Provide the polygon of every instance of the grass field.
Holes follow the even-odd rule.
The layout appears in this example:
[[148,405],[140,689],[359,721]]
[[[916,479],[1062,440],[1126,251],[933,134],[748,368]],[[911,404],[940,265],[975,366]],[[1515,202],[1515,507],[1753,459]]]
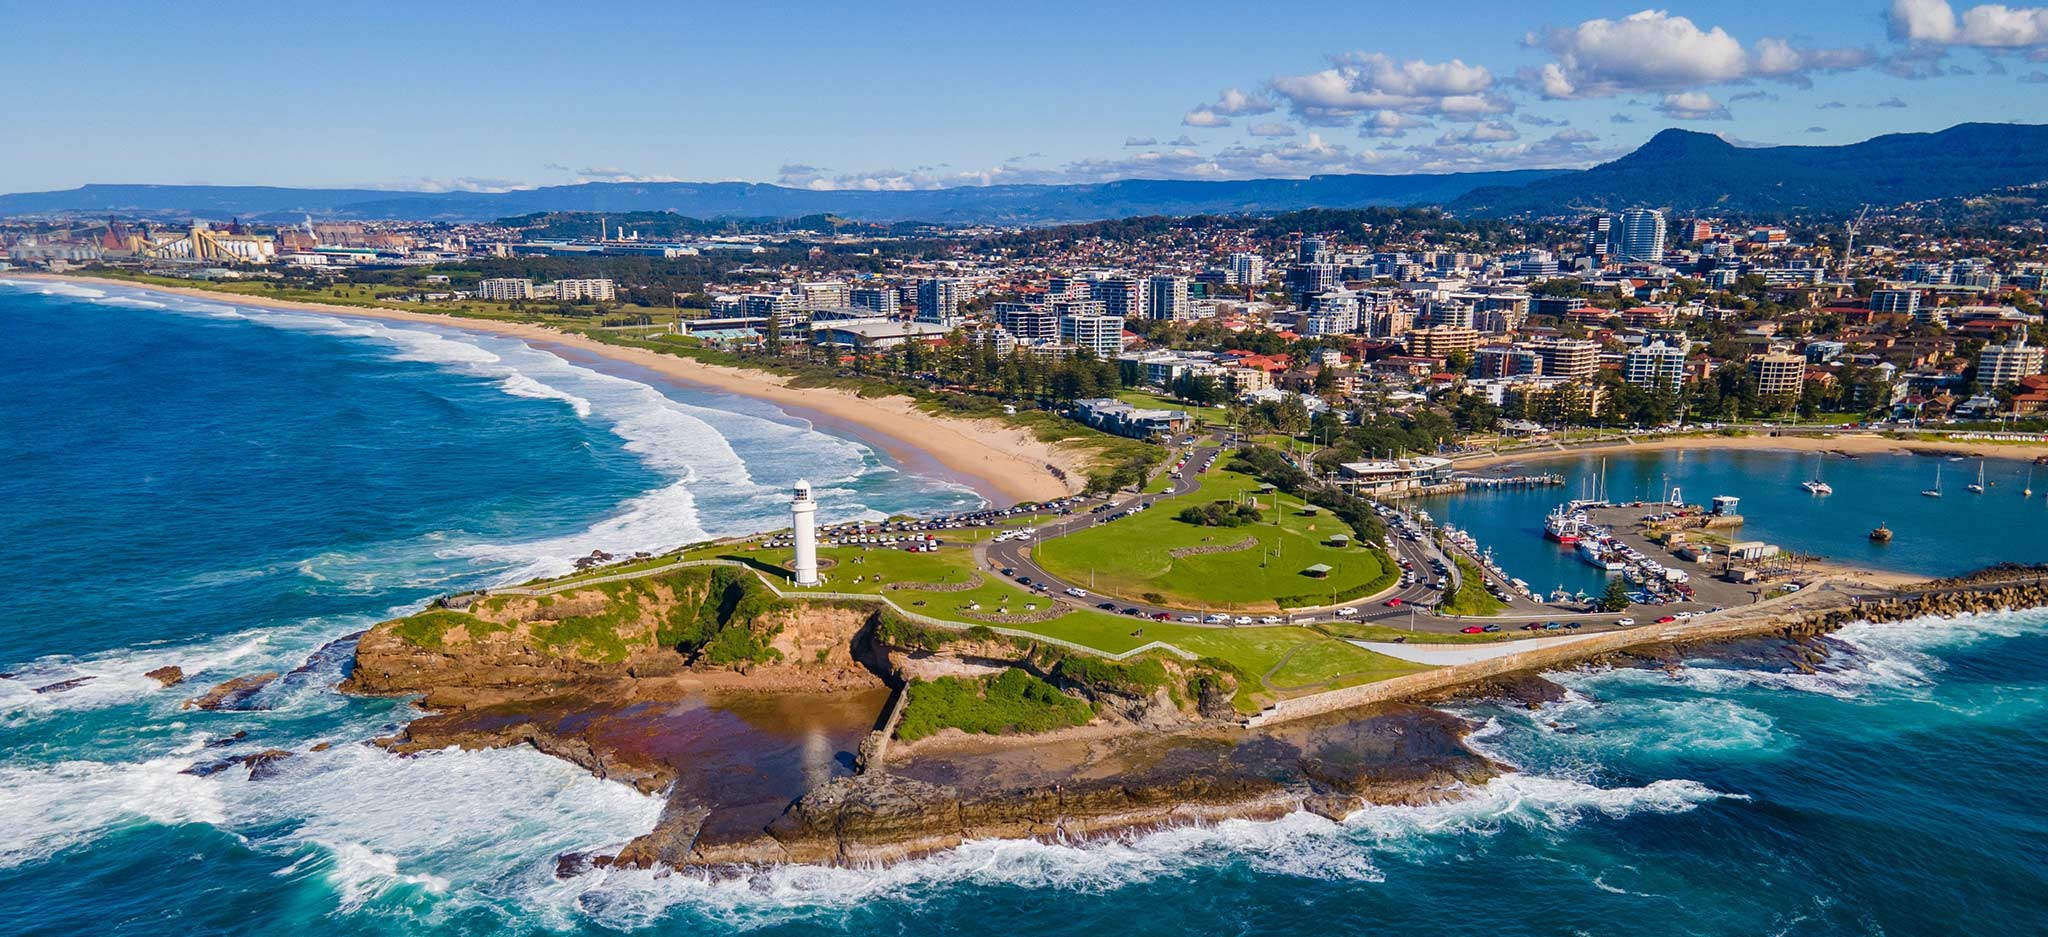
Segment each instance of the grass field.
[[[1164,500],[1140,514],[1037,543],[1033,558],[1050,572],[1093,591],[1185,607],[1242,610],[1276,610],[1282,597],[1297,597],[1292,606],[1325,604],[1325,598],[1350,589],[1392,582],[1393,574],[1384,554],[1373,548],[1328,546],[1327,539],[1336,534],[1353,535],[1349,526],[1325,512],[1304,517],[1302,500],[1281,494],[1276,513],[1273,494],[1257,494],[1258,481],[1241,473],[1218,470],[1201,477],[1200,487],[1188,495]],[[1175,518],[1182,507],[1254,497],[1263,509],[1264,521],[1239,527],[1198,526]],[[1244,549],[1175,557],[1174,549],[1231,545],[1252,540]],[[1326,578],[1308,576],[1303,570],[1318,563],[1332,568]]]
[[1460,556],[1456,561],[1460,571],[1459,589],[1442,604],[1440,611],[1445,614],[1464,616],[1487,616],[1496,615],[1506,608],[1506,604],[1491,594],[1484,586],[1484,572],[1477,564]]
[[[1108,654],[1123,653],[1158,640],[1195,654],[1227,660],[1255,678],[1265,677],[1271,683],[1244,687],[1240,703],[1251,706],[1261,700],[1374,681],[1428,668],[1365,650],[1312,628],[1286,625],[1219,628],[1146,620],[1077,607],[1049,621],[1001,624],[1005,628],[1070,642]],[[948,548],[932,554],[877,547],[822,547],[819,557],[833,562],[819,591],[881,595],[890,583],[964,583],[974,575],[970,551]],[[975,613],[1022,614],[1054,606],[1055,599],[1023,589],[999,575],[984,572],[981,585],[962,591],[888,589],[887,598],[913,612],[966,625],[993,624]],[[694,558],[715,555],[742,557],[774,569],[789,559],[789,550],[748,551],[725,548],[688,554]],[[784,593],[797,598],[805,591],[784,585]]]

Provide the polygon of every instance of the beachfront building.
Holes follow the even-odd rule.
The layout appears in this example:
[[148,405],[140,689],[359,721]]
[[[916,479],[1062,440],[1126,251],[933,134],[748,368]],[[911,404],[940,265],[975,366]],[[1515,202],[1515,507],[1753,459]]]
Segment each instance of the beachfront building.
[[614,281],[607,278],[593,278],[591,279],[569,279],[555,281],[556,300],[563,302],[613,302],[616,294]]
[[1644,389],[1678,391],[1684,382],[1687,350],[1683,345],[1668,344],[1660,340],[1629,350],[1624,357],[1623,372],[1627,383]]
[[1546,376],[1582,381],[1591,379],[1599,366],[1600,344],[1585,339],[1549,338],[1528,343],[1527,347],[1538,355],[1543,361],[1542,373]]
[[2027,345],[2025,333],[2022,329],[2010,343],[1985,346],[1979,354],[1978,365],[1978,382],[1985,389],[1993,389],[2019,383],[2024,378],[2042,373],[2044,368],[2044,348]]
[[1803,356],[1782,352],[1771,353],[1752,356],[1748,361],[1749,370],[1760,395],[1764,397],[1797,397],[1802,393],[1807,362]]
[[1140,408],[1114,398],[1092,398],[1075,400],[1073,417],[1088,425],[1116,435],[1144,439],[1163,434],[1177,434],[1186,430],[1190,423],[1190,416],[1185,410],[1172,409]]
[[795,483],[791,505],[794,583],[799,586],[815,586],[820,583],[816,550],[816,516],[817,504],[812,495],[812,489],[808,480],[800,479]]
[[1058,341],[1060,334],[1059,313],[1048,304],[1019,302],[997,302],[992,311],[992,317],[997,325],[1021,342],[1045,342]]
[[936,342],[944,339],[953,331],[950,327],[932,323],[876,318],[864,318],[838,321],[815,322],[812,329],[813,343],[820,346],[844,348],[864,353],[894,348],[911,341]]
[[532,280],[527,278],[486,278],[479,282],[476,292],[477,299],[492,301],[530,300],[534,298],[534,286]]

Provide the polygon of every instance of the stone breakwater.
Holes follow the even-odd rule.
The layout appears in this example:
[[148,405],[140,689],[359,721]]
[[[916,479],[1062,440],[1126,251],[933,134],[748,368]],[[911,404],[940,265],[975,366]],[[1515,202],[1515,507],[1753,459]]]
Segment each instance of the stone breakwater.
[[1406,675],[1374,683],[1282,701],[1248,720],[1250,726],[1271,725],[1345,710],[1402,701],[1457,697],[1505,678],[1599,662],[1621,654],[1678,653],[1689,647],[1751,637],[1774,636],[1797,640],[1825,634],[1857,621],[1888,622],[2048,606],[2048,567],[1999,567],[1969,576],[1926,583],[1908,589],[1889,589],[1844,582],[1823,583],[1781,599],[1699,618],[1587,636],[1579,641]]

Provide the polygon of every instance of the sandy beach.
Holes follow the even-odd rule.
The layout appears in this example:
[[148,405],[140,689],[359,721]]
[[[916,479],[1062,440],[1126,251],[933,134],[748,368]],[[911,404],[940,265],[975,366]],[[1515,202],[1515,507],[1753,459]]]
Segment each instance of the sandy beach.
[[1870,433],[1842,433],[1829,435],[1817,434],[1725,436],[1717,434],[1650,439],[1635,442],[1577,446],[1564,448],[1533,448],[1509,453],[1464,455],[1453,459],[1459,471],[1584,456],[1653,452],[1678,449],[1697,450],[1771,450],[1804,452],[1821,451],[1860,455],[1886,453],[1958,455],[2008,459],[2031,459],[2048,454],[2048,446],[1995,442],[1901,440]]
[[[766,401],[828,429],[837,429],[880,448],[911,470],[941,475],[966,484],[997,505],[1053,499],[1077,491],[1086,474],[1086,457],[1035,438],[1030,432],[993,421],[942,418],[919,410],[909,397],[867,398],[835,389],[790,387],[779,375],[711,364],[648,350],[607,344],[545,326],[378,308],[365,308],[246,296],[194,288],[140,284],[100,278],[9,271],[8,278],[53,280],[94,287],[118,286],[176,294],[209,301],[338,316],[420,323],[521,339],[556,354],[622,363],[682,384]],[[1067,473],[1063,482],[1047,469],[1050,464]]]

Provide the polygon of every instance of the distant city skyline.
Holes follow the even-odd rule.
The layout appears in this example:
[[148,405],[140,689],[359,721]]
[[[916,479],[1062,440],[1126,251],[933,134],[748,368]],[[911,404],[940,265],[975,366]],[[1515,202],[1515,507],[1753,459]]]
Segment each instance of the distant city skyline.
[[231,20],[143,7],[0,4],[0,84],[0,193],[64,188],[90,183],[184,183],[493,191],[590,181],[754,181],[823,189],[883,189],[1144,178],[1233,179],[1352,172],[1409,173],[1590,165],[1623,154],[1667,126],[1717,133],[1739,144],[1845,144],[1888,132],[1937,130],[1964,121],[2048,122],[2048,8],[1913,0],[1822,0],[1808,3],[1533,4],[1041,4],[1022,9],[893,2],[854,7],[612,4],[602,11],[518,1],[477,11],[413,6],[356,11],[280,6],[237,12]]

